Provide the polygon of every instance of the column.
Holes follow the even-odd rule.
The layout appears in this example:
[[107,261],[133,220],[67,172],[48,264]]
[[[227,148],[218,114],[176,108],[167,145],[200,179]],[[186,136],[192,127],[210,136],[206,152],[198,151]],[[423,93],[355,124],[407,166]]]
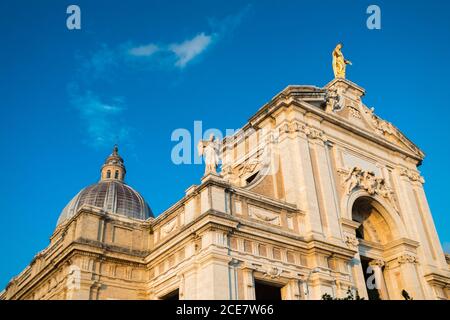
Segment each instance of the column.
[[292,279],[288,281],[288,282],[281,290],[283,300],[300,300],[304,298],[301,286],[300,281],[296,279]]
[[245,266],[241,268],[243,285],[243,291],[242,296],[244,300],[256,300],[256,296],[254,280],[254,270],[248,267]]
[[424,299],[424,295],[418,276],[416,268],[417,258],[413,254],[405,253],[397,258],[397,261],[400,267],[403,281],[404,288],[408,293],[414,300],[420,300]]
[[383,300],[387,300],[390,298],[389,297],[383,273],[383,268],[385,264],[383,260],[377,259],[369,262],[369,265],[372,269],[373,273],[375,277],[375,282],[376,288],[378,291],[381,299]]
[[363,298],[368,299],[368,297],[365,278],[364,275],[365,270],[363,270],[359,253],[356,253],[354,257],[350,262],[350,265],[352,273],[353,281],[356,288],[360,297],[365,297]]

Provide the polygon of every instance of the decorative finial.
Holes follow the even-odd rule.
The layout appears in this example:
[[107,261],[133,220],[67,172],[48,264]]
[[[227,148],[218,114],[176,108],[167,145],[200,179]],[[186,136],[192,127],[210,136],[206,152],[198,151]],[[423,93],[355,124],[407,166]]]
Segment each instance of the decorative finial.
[[332,56],[332,62],[333,70],[335,78],[341,78],[345,79],[346,73],[346,66],[347,64],[352,65],[351,61],[344,59],[344,56],[341,50],[343,46],[342,43],[338,43],[333,51]]
[[118,146],[119,145],[115,144],[113,150],[113,155],[118,155]]

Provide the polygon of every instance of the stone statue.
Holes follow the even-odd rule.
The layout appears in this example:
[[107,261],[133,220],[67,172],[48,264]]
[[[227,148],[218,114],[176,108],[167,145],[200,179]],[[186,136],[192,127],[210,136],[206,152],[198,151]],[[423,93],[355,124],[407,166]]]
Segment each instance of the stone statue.
[[327,102],[331,105],[331,109],[333,112],[337,112],[341,111],[344,107],[344,105],[342,99],[340,95],[335,88],[327,91],[327,97],[326,95]]
[[343,185],[346,191],[347,195],[351,194],[353,190],[357,187],[359,187],[364,190],[371,195],[377,194],[392,201],[395,204],[394,200],[392,196],[393,191],[387,187],[385,179],[381,177],[377,177],[373,171],[366,171],[356,166],[351,169],[345,177],[343,181]]
[[344,55],[341,51],[342,45],[340,42],[335,48],[333,51],[332,56],[332,64],[335,78],[344,78],[345,80],[346,70],[346,66],[347,64],[352,65],[351,61],[344,59]]
[[362,188],[366,190],[370,195],[374,195],[376,193],[377,189],[376,190],[377,185],[377,181],[374,172],[370,171],[363,171],[361,178],[360,184]]
[[199,156],[203,156],[205,160],[205,175],[210,173],[217,174],[216,170],[218,166],[220,158],[219,155],[219,142],[215,139],[213,134],[211,134],[209,140],[200,140],[197,146]]
[[345,177],[344,182],[346,185],[347,194],[350,194],[354,188],[358,186],[360,183],[360,177],[362,173],[362,172],[361,168],[357,167],[354,167],[348,174],[346,178]]

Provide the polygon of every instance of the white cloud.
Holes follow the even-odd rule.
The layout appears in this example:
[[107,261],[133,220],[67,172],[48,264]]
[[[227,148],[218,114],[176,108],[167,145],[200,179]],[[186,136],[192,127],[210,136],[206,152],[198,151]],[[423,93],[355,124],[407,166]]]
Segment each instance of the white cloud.
[[211,44],[212,40],[212,35],[206,35],[202,32],[202,33],[198,34],[193,38],[185,41],[181,43],[175,43],[169,46],[169,50],[173,52],[176,56],[175,66],[180,68],[184,68],[188,63],[205,50]]
[[129,54],[133,56],[146,57],[150,56],[159,51],[159,47],[156,45],[152,43],[149,44],[131,48],[128,52],[129,52]]

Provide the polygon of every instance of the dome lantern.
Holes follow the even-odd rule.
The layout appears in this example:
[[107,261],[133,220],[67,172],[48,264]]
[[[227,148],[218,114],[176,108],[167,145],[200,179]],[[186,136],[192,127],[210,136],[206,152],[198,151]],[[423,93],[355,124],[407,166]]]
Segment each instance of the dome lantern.
[[112,152],[106,159],[101,169],[101,174],[100,181],[110,180],[114,180],[123,182],[125,177],[126,171],[122,157],[118,154],[118,147],[119,146],[115,145]]

